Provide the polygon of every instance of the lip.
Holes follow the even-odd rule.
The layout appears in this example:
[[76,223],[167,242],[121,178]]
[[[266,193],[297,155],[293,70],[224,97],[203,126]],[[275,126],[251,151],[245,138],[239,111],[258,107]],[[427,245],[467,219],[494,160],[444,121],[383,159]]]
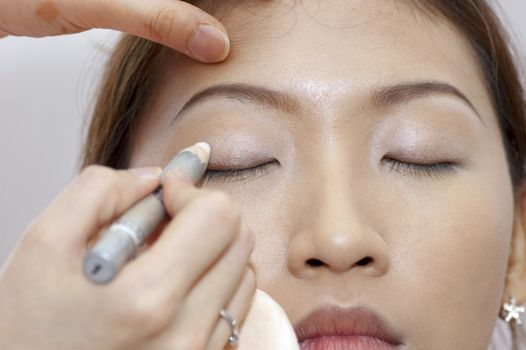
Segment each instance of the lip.
[[391,350],[398,349],[400,345],[403,345],[401,338],[387,322],[378,314],[366,307],[359,307],[347,309],[332,305],[327,305],[313,311],[297,323],[294,328],[299,342],[301,350],[342,350],[346,349],[361,350]]

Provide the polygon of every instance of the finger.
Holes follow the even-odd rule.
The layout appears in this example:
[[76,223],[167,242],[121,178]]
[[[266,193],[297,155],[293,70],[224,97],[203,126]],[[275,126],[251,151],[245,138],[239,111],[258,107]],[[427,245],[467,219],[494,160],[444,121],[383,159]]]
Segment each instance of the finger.
[[[210,334],[216,322],[220,310],[226,307],[238,288],[246,271],[249,258],[253,245],[252,235],[247,231],[240,236],[219,261],[198,281],[185,300],[173,323],[173,330],[181,335],[185,333],[190,334],[202,333],[205,334]],[[187,322],[194,317],[197,322]]]
[[204,195],[200,195],[194,198],[178,212],[154,244],[146,251],[122,270],[122,280],[124,284],[156,286],[154,288],[162,293],[169,293],[168,298],[175,302],[174,299],[181,299],[195,282],[223,253],[228,248],[239,233],[240,227],[240,218],[239,209],[228,195],[219,191],[206,191]]
[[169,216],[173,217],[189,203],[201,196],[208,195],[210,190],[196,188],[193,184],[179,175],[175,170],[165,175],[163,179],[163,202],[166,210]]
[[[253,245],[253,241],[250,234],[246,231],[240,235],[227,251],[218,261],[193,287],[177,310],[177,312],[159,340],[166,348],[185,349],[204,349],[211,333],[216,324],[219,311],[227,306],[239,287],[247,268],[249,256]],[[192,337],[188,337],[191,333]]]
[[84,247],[88,238],[139,200],[154,190],[159,185],[161,169],[156,167],[117,171],[106,167],[98,166],[89,166],[62,192],[37,220],[29,231],[30,235],[45,236],[41,237],[52,242],[73,245],[77,247]]
[[198,8],[186,2],[173,0],[151,0],[146,2],[142,0],[115,0],[113,1],[104,1],[86,2],[84,12],[77,11],[82,17],[74,19],[80,27],[92,27],[114,29],[145,38],[168,46],[178,51],[203,62],[218,62],[224,60],[228,54],[230,47],[230,43],[224,27],[217,19]]
[[[240,287],[228,305],[225,310],[237,321],[238,325],[238,332],[248,313],[257,288],[255,275],[252,269],[248,268]],[[223,349],[228,342],[228,339],[232,333],[231,327],[228,322],[222,318],[218,318],[216,325],[208,344],[206,348],[208,350],[214,350]]]
[[6,32],[4,32],[0,30],[0,39],[6,37],[10,35]]

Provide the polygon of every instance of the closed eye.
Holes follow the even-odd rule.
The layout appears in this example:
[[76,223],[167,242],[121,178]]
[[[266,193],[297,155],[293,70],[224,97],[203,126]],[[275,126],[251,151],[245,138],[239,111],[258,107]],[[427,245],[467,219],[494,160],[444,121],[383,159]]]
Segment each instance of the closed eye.
[[205,183],[210,181],[217,182],[239,181],[243,181],[252,178],[256,178],[265,175],[270,171],[273,166],[279,165],[279,162],[277,160],[273,160],[273,161],[262,164],[248,168],[236,169],[227,169],[223,170],[215,169],[208,169],[205,173],[203,178]]
[[449,161],[426,163],[422,163],[403,161],[398,159],[387,157],[382,158],[382,162],[388,166],[390,170],[405,174],[416,176],[436,177],[449,174],[454,173],[458,170],[456,162]]

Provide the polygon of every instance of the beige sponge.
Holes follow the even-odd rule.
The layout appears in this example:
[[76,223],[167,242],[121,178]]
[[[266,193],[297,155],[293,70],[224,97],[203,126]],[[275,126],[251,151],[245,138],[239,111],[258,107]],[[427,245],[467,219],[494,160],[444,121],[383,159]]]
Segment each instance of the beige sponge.
[[270,349],[277,350],[300,350],[298,342],[292,326],[286,314],[279,304],[267,294],[261,290],[257,290],[252,304],[242,328],[240,332],[239,345],[238,350],[266,350]]

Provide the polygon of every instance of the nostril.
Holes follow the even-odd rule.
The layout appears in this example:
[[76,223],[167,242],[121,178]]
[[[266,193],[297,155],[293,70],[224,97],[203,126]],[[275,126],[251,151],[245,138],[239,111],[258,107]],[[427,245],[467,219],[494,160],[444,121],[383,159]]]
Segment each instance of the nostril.
[[366,257],[362,259],[355,264],[358,266],[365,266],[373,262],[373,259],[370,257]]
[[[313,259],[309,259],[306,261],[306,265],[310,267],[318,267],[323,266],[326,264],[324,262],[318,259],[312,258]],[[353,265],[356,266],[366,266],[372,263],[373,263],[374,259],[370,257],[365,257],[360,260]]]
[[317,259],[308,259],[306,262],[307,265],[311,267],[318,267],[323,265],[325,264],[321,261]]

